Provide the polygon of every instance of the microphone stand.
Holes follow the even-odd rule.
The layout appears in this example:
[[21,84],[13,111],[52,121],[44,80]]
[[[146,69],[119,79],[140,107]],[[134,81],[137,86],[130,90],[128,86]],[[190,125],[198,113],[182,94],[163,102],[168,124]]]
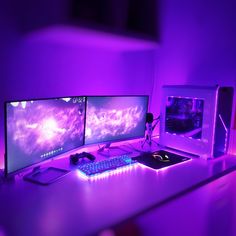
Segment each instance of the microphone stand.
[[154,125],[153,126],[153,122],[147,122],[146,125],[146,133],[145,138],[141,145],[142,149],[146,143],[149,145],[150,148],[154,142],[157,146],[159,144],[154,140],[152,139],[152,135],[155,128],[159,122],[160,118],[160,116],[154,120],[156,120],[156,121]]

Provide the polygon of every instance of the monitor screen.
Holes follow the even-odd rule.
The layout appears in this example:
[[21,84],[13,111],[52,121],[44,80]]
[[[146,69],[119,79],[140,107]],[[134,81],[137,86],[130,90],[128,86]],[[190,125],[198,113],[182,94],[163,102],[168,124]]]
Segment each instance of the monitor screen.
[[84,144],[85,105],[86,101],[86,97],[68,97],[64,98],[60,98],[39,100],[25,101],[9,102],[5,103],[5,112],[6,158],[6,173],[8,174],[40,162],[52,157],[73,149],[78,147]]
[[144,137],[145,131],[146,115],[148,107],[148,96],[101,96],[97,97],[87,97],[86,123],[85,140],[85,144],[89,144],[109,142],[119,141],[124,140],[136,138]]
[[184,98],[171,96],[167,98],[166,110],[165,123],[165,131],[172,134],[195,139],[201,139],[202,137],[203,112],[204,104],[204,100],[195,98]]

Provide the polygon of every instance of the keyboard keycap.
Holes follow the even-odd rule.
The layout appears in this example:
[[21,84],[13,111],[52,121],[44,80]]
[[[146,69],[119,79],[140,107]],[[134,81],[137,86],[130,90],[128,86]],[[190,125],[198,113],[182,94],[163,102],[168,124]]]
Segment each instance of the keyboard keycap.
[[78,165],[78,170],[82,172],[84,174],[88,176],[92,176],[100,174],[105,172],[108,171],[116,170],[116,169],[127,166],[137,163],[137,161],[133,160],[128,156],[126,155],[122,155],[124,156],[119,156],[96,162],[94,162],[83,164],[79,166]]

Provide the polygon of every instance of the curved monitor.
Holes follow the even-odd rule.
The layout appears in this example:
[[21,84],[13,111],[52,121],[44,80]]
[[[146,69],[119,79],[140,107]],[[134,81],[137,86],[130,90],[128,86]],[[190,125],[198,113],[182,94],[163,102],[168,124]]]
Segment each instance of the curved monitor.
[[105,143],[126,140],[144,137],[145,133],[146,115],[148,108],[148,96],[97,96],[91,97],[87,97],[86,123],[85,140],[85,144]]
[[5,174],[10,174],[60,154],[84,145],[84,133],[85,113],[86,97],[67,97],[65,98],[60,98],[37,100],[6,102],[5,105],[5,144],[6,148],[5,159]]

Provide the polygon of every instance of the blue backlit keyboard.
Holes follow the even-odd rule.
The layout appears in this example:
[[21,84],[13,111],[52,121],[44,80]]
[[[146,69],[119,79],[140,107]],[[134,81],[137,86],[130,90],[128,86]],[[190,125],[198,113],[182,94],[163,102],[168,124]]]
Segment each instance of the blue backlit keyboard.
[[100,161],[83,164],[79,166],[78,165],[78,170],[84,174],[85,175],[89,177],[95,176],[101,174],[105,172],[116,170],[116,169],[132,165],[138,162],[134,160],[132,160],[129,156],[125,155],[121,155],[123,156],[119,156]]

